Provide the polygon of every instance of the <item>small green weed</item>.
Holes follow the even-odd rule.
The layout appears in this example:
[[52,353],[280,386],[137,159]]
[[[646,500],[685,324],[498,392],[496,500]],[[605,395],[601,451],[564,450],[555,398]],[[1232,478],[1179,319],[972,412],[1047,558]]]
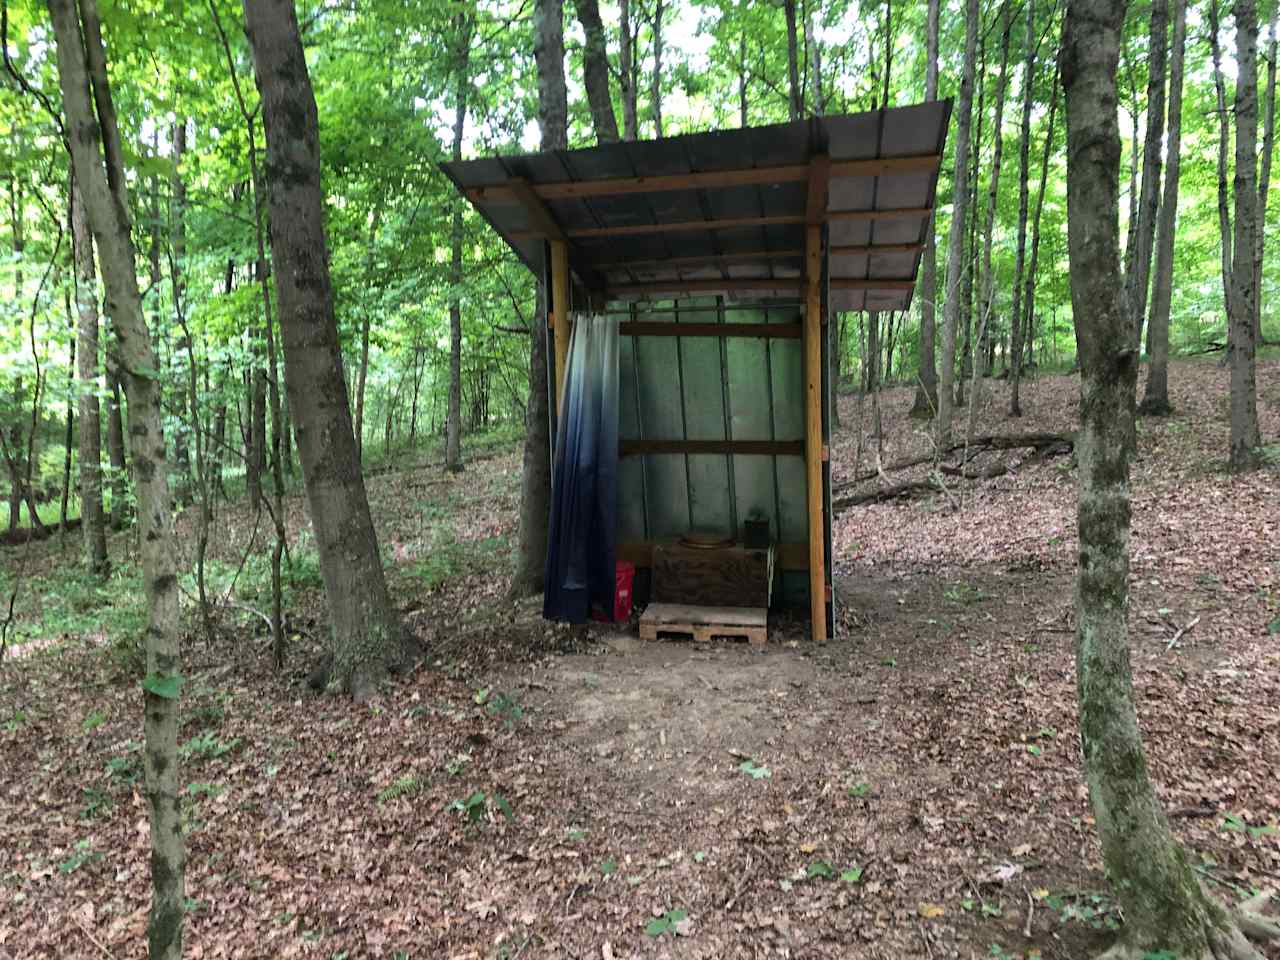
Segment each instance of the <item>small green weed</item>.
[[212,731],[208,731],[194,737],[178,747],[179,757],[185,761],[204,761],[218,759],[238,749],[242,742],[240,738],[234,738],[225,741],[221,739]]
[[980,602],[989,599],[991,595],[987,593],[980,588],[964,582],[958,582],[947,586],[944,590],[944,598],[951,602],[968,605]]
[[1050,893],[1044,900],[1045,905],[1056,912],[1063,924],[1077,922],[1096,930],[1118,930],[1122,924],[1118,904],[1106,893],[1083,891],[1068,891],[1058,893]]
[[689,913],[681,908],[668,911],[664,914],[649,921],[643,929],[647,936],[657,938],[668,932],[677,933],[686,928]]
[[771,770],[766,766],[756,764],[753,760],[748,759],[741,762],[737,769],[750,777],[754,780],[766,779],[771,777]]
[[1247,832],[1251,839],[1258,839],[1263,836],[1274,834],[1280,832],[1275,825],[1251,826],[1241,817],[1235,814],[1227,814],[1221,828],[1229,832]]
[[87,714],[82,722],[82,731],[87,734],[92,732],[106,722],[106,713],[102,710],[92,710]]
[[497,810],[509,821],[514,821],[514,810],[503,795],[497,793],[490,795],[477,790],[465,798],[459,798],[449,805],[448,810],[460,814],[471,826],[476,826],[483,822],[491,808]]
[[417,795],[425,789],[426,783],[412,773],[403,775],[377,794],[377,801],[379,805]]
[[501,719],[507,729],[511,729],[524,717],[524,710],[515,693],[496,693],[489,698],[485,709],[490,715]]
[[848,787],[847,792],[849,797],[858,798],[862,798],[868,796],[871,791],[871,787],[868,782],[860,781]]
[[83,819],[93,819],[107,814],[113,809],[114,802],[111,796],[107,791],[94,787],[83,787],[82,792],[82,797],[86,805],[79,815]]
[[125,785],[131,785],[138,782],[142,777],[141,759],[140,755],[141,745],[133,741],[126,741],[123,755],[110,758],[106,764],[107,772]]
[[74,852],[58,866],[61,873],[68,874],[73,873],[85,864],[102,859],[102,853],[92,850],[92,839],[84,838],[75,844]]

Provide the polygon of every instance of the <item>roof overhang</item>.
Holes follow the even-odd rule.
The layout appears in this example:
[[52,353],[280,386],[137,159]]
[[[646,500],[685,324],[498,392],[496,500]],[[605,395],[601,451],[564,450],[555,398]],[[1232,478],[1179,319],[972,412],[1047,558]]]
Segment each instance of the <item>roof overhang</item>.
[[759,298],[797,295],[802,278],[805,225],[826,223],[832,310],[905,310],[909,305],[932,216],[951,106],[948,100],[856,114],[825,116],[778,125],[609,144],[584,149],[442,163],[441,168],[536,275],[543,276],[546,240],[565,240],[571,269],[584,286],[613,300],[714,293]]

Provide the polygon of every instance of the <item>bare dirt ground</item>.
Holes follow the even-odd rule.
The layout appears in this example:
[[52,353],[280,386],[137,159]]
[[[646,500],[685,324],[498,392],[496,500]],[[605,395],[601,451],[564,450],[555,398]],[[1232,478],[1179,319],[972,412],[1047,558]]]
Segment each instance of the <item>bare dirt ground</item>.
[[[186,750],[190,956],[681,958],[760,957],[1083,958],[1101,949],[1121,919],[1107,891],[1079,763],[1072,652],[1075,472],[1065,457],[1009,474],[922,499],[850,508],[836,524],[841,638],[815,648],[795,623],[776,622],[770,646],[638,642],[633,630],[570,630],[541,623],[536,605],[506,603],[491,546],[513,535],[515,455],[476,462],[462,479],[427,468],[375,477],[370,492],[405,613],[436,659],[369,705],[309,695],[300,679],[306,664],[277,676],[248,619],[187,647]],[[1222,476],[1224,372],[1209,364],[1179,364],[1174,378],[1179,417],[1143,426],[1135,474],[1132,654],[1140,717],[1156,786],[1207,887],[1226,899],[1280,883],[1280,484],[1273,469],[1240,480]],[[0,666],[0,957],[142,956],[147,891],[145,807],[136,778],[140,721],[136,681],[94,644],[72,636],[58,648]],[[978,426],[991,432],[1073,429],[1074,377],[1029,384],[1025,423],[1004,422],[999,402],[980,408]],[[886,464],[925,443],[904,415],[910,391],[886,391]],[[857,473],[856,399],[844,398],[846,431],[835,446],[844,478]],[[1260,370],[1264,437],[1280,435],[1276,364]],[[321,615],[295,616],[303,648]],[[234,544],[249,537],[243,516],[223,528]],[[439,558],[453,550],[459,559],[442,574]]]

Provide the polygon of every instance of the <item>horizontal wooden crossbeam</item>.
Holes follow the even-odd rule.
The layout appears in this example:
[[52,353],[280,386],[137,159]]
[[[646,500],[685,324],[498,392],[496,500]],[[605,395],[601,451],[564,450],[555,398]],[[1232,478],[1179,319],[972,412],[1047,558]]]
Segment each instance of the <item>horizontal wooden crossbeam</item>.
[[796,339],[800,338],[800,325],[796,323],[703,323],[648,321],[622,321],[619,325],[620,335],[625,336],[729,338],[730,337],[753,338]]
[[776,290],[799,291],[802,281],[798,278],[684,279],[639,283],[609,284],[605,292],[608,297],[639,296],[667,293],[711,293],[725,291],[772,291]]
[[802,456],[804,452],[804,441],[693,440],[621,440],[620,445],[620,456],[663,454],[720,454],[782,456]]
[[[651,567],[653,550],[658,546],[670,545],[670,540],[666,543],[654,541],[639,541],[617,544],[616,551],[617,559],[634,563],[639,567]],[[785,570],[806,570],[808,566],[808,547],[806,543],[785,542],[775,545],[776,565]]]
[[[605,227],[575,228],[564,230],[565,235],[571,239],[627,236],[696,231],[709,231],[782,225],[805,224],[805,215],[768,216],[686,221],[650,224],[634,224]],[[932,212],[928,207],[858,211],[827,211],[827,221],[880,221],[927,216]],[[534,239],[545,235],[539,230],[512,233],[511,238],[516,241]]]
[[685,267],[712,266],[771,262],[776,260],[797,259],[803,257],[803,250],[796,247],[776,250],[766,250],[646,259],[631,259],[600,261],[593,261],[593,265],[599,269],[623,268],[632,269],[642,269],[658,267],[678,268]]
[[[808,181],[809,164],[790,165],[736,170],[713,171],[644,177],[625,177],[576,182],[533,183],[532,189],[541,199],[552,200],[654,193],[696,189],[711,189],[750,185],[764,186],[781,183]],[[831,161],[830,178],[881,176],[937,171],[942,161],[939,154],[860,160]],[[510,188],[503,184],[486,187],[471,187],[464,192],[474,202],[514,199]]]
[[830,278],[830,285],[833,290],[897,291],[910,290],[914,289],[915,280],[903,280],[840,278]]
[[924,245],[919,243],[906,243],[902,244],[848,245],[833,245],[828,249],[831,256],[848,255],[908,254],[916,253],[923,250]]

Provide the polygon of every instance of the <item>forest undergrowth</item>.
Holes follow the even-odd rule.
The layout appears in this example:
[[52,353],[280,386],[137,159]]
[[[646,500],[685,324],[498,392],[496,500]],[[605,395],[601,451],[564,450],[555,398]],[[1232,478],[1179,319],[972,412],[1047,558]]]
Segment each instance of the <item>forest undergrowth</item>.
[[[181,744],[188,851],[188,955],[195,957],[829,957],[1083,958],[1100,951],[1122,919],[1107,889],[1080,768],[1072,652],[1076,474],[1069,453],[1025,465],[1026,450],[982,454],[1007,469],[990,480],[941,479],[941,489],[920,497],[847,507],[835,522],[839,639],[815,649],[792,621],[777,621],[769,648],[638,643],[632,629],[571,630],[542,623],[538,602],[504,599],[518,503],[518,452],[496,447],[453,477],[424,452],[370,478],[370,497],[395,599],[432,659],[368,704],[312,694],[304,681],[324,628],[323,601],[301,497],[290,498],[289,664],[276,673],[260,616],[265,570],[249,547],[256,522],[239,504],[223,509],[211,566],[219,597],[235,578],[215,636],[186,638]],[[1135,470],[1131,645],[1140,718],[1158,791],[1207,888],[1229,902],[1280,883],[1280,507],[1277,466],[1238,479],[1225,475],[1226,371],[1209,361],[1173,368],[1173,418],[1141,421]],[[7,551],[6,567],[25,571],[19,627],[32,636],[0,664],[0,790],[0,957],[142,956],[149,889],[138,676],[129,654],[128,566],[103,588],[73,584],[56,540]],[[1024,418],[1006,419],[1004,383],[986,382],[973,435],[1073,432],[1079,378],[1056,375],[1023,384]],[[864,490],[929,475],[930,463],[849,484],[875,462],[869,402],[846,395],[834,455],[837,488]],[[929,451],[927,433],[907,416],[912,391],[884,390],[882,467]],[[1262,436],[1280,437],[1280,362],[1259,365]]]

